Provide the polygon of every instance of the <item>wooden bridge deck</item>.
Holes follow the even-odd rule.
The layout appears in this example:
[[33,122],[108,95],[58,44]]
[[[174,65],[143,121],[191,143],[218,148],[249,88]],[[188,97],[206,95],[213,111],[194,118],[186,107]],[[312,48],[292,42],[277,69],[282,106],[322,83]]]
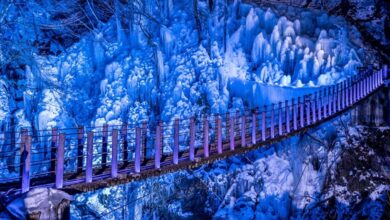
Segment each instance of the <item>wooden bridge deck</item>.
[[[387,76],[387,66],[377,72],[362,74],[361,76],[353,77],[337,85],[333,86],[333,90],[326,88],[325,90],[333,91],[321,97],[316,94],[305,98],[301,103],[286,105],[283,110],[280,104],[276,112],[273,104],[270,118],[266,114],[266,110],[262,111],[262,124],[260,124],[257,116],[247,121],[247,115],[242,115],[234,120],[243,117],[242,121],[245,125],[234,126],[232,130],[228,127],[233,120],[228,117],[224,128],[220,124],[214,128],[214,140],[205,146],[211,136],[208,127],[202,129],[203,138],[207,137],[207,141],[203,139],[202,145],[196,149],[194,143],[184,150],[180,151],[175,156],[175,149],[178,150],[179,131],[175,128],[173,139],[178,138],[172,153],[162,156],[160,160],[160,166],[156,165],[155,154],[141,160],[141,141],[136,138],[136,158],[126,163],[120,161],[116,164],[113,160],[106,166],[92,167],[92,157],[87,148],[87,161],[79,172],[64,172],[64,154],[59,146],[55,146],[56,151],[56,160],[55,173],[30,178],[30,158],[23,156],[20,163],[21,171],[20,180],[0,181],[0,191],[5,191],[14,188],[24,192],[36,187],[49,187],[62,188],[71,193],[83,192],[120,184],[126,183],[183,169],[190,169],[235,155],[241,154],[304,132],[309,129],[340,115],[349,110],[382,87]],[[32,143],[26,140],[23,144],[23,150],[29,152]],[[87,180],[87,169],[92,171],[91,180]],[[194,148],[194,160],[190,158],[190,148]],[[164,146],[157,146],[154,139],[156,147],[155,153]],[[222,129],[225,129],[225,138],[223,138]],[[205,156],[207,150],[209,148],[209,155]],[[113,170],[117,170],[117,175],[113,174]],[[255,125],[255,130],[249,124]],[[278,128],[282,128],[281,135]],[[191,137],[191,128],[188,134]],[[233,135],[234,139],[228,139]],[[84,143],[80,147],[85,148]],[[280,120],[278,116],[283,116]]]

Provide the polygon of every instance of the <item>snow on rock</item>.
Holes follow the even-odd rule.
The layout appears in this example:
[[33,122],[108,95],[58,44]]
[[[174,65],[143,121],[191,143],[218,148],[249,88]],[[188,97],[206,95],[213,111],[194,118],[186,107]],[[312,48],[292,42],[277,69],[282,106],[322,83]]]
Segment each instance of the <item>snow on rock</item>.
[[47,188],[36,188],[31,190],[25,194],[17,198],[9,204],[8,203],[7,209],[10,214],[15,218],[20,219],[26,219],[26,218],[38,215],[40,219],[58,219],[64,217],[62,215],[69,206],[70,201],[74,198],[66,193],[59,190]]

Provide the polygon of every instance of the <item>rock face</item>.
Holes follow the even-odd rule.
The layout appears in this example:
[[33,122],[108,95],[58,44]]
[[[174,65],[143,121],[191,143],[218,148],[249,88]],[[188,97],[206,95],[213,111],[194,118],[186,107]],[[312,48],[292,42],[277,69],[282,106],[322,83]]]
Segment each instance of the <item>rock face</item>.
[[68,194],[62,191],[54,189],[44,188],[36,188],[21,196],[12,201],[6,208],[7,214],[0,215],[1,218],[13,217],[19,219],[40,219],[44,220],[53,219],[69,219],[69,207],[72,197]]
[[360,32],[362,32],[366,39],[374,48],[382,52],[382,57],[388,62],[390,62],[390,58],[386,51],[390,51],[390,18],[389,14],[390,2],[385,0],[330,0],[328,1],[320,0],[249,0],[243,0],[244,3],[267,4],[273,5],[284,4],[302,8],[308,8],[321,9],[333,14],[340,15],[345,17],[358,28]]
[[369,97],[368,99],[358,106],[352,111],[353,117],[356,123],[363,125],[376,126],[384,126],[390,124],[390,88],[385,86],[381,91],[374,95]]

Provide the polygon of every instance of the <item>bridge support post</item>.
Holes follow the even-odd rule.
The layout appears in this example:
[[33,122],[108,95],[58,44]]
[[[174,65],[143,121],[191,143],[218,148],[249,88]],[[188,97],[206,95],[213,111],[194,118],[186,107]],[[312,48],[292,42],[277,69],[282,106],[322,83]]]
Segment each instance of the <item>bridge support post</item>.
[[106,124],[103,125],[102,138],[102,153],[101,157],[102,169],[105,169],[107,166],[107,149],[108,129],[108,125]]
[[178,164],[179,156],[179,119],[176,118],[174,122],[174,140],[173,157],[173,162],[174,164]]
[[317,106],[318,116],[318,120],[322,120],[322,116],[321,103],[322,96],[321,93],[321,89],[318,94],[318,97],[316,99]]
[[55,176],[56,152],[57,146],[57,142],[58,132],[56,127],[53,127],[51,133],[51,149],[50,166],[50,171],[51,171],[53,176]]
[[364,98],[368,93],[368,77],[365,77],[364,80]]
[[203,143],[204,153],[204,157],[207,158],[209,157],[209,125],[207,116],[205,116],[203,120],[204,120],[203,123]]
[[282,102],[279,102],[278,117],[278,134],[280,137],[283,133],[283,126],[282,122],[283,124],[282,117]]
[[286,100],[285,103],[286,119],[286,132],[289,133],[290,133],[290,110],[288,100]]
[[312,119],[313,123],[316,123],[317,119],[316,114],[317,113],[316,109],[317,93],[317,92],[314,93],[314,97],[311,101],[312,113]]
[[161,127],[162,129],[161,122],[158,122],[157,127],[156,125],[156,130],[155,147],[155,153],[154,151],[155,157],[154,161],[155,163],[155,167],[156,169],[160,169],[161,156],[161,152],[162,136]]
[[298,106],[295,106],[295,99],[293,98],[291,102],[291,106],[293,111],[293,127],[294,131],[296,131],[298,127],[297,121],[298,111],[297,113]]
[[31,136],[29,135],[27,135],[27,131],[25,129],[22,133],[23,143],[23,151],[21,156],[23,165],[22,168],[22,193],[29,191],[30,187],[30,177],[31,157]]
[[332,92],[332,88],[330,85],[328,88],[328,95],[329,93],[328,100],[328,115],[332,115],[333,99],[334,94]]
[[353,82],[351,77],[349,80],[349,104],[352,105],[353,105],[353,85],[354,87]]
[[379,87],[381,85],[380,78],[380,77],[382,73],[383,67],[377,72],[376,81],[376,87]]
[[348,107],[350,104],[350,98],[349,100],[350,96],[349,94],[350,90],[350,81],[348,77],[345,81],[345,85],[346,101],[346,106],[344,107]]
[[128,161],[128,153],[129,149],[128,149],[127,132],[127,123],[123,123],[121,127],[121,137],[123,149],[123,161],[124,165],[127,165]]
[[332,115],[331,109],[332,105],[332,98],[331,98],[332,96],[331,91],[331,87],[328,87],[327,90],[328,90],[327,105],[328,112],[328,116]]
[[375,90],[378,86],[378,78],[379,72],[382,70],[377,71],[374,75],[374,88]]
[[356,78],[355,76],[355,83],[353,85],[353,103],[356,103],[357,101],[357,85],[356,81],[357,83]]
[[356,100],[356,83],[355,78],[357,77],[353,77],[352,86],[352,104],[355,104]]
[[341,92],[342,88],[342,84],[340,83],[338,83],[337,86],[337,95],[338,93],[337,98],[337,111],[341,111],[341,102],[342,96],[341,98],[342,94],[342,90]]
[[307,125],[310,125],[311,124],[311,120],[310,111],[311,110],[310,105],[310,96],[306,96],[304,97],[304,101],[306,108],[306,115]]
[[57,149],[56,160],[56,180],[55,185],[57,189],[59,189],[63,188],[63,184],[64,166],[64,155],[65,137],[65,133],[64,135],[63,133],[59,135],[59,144]]
[[332,101],[333,105],[333,109],[332,112],[335,113],[337,112],[337,107],[336,109],[337,103],[337,87],[333,85],[332,87],[333,99],[333,103]]
[[228,112],[226,112],[225,117],[225,140],[229,140],[229,136],[230,132],[229,133],[230,119],[229,121],[230,117],[230,113]]
[[342,107],[341,107],[343,110],[346,106],[346,84],[344,80],[342,83],[342,91],[341,89],[342,93]]
[[371,77],[371,93],[375,88],[375,78],[376,72],[372,74]]
[[258,111],[256,108],[252,113],[252,133],[251,131],[252,135],[252,143],[253,145],[256,144],[257,140],[256,136],[257,126],[257,117]]
[[382,69],[382,73],[380,75],[380,83],[383,84],[384,83],[384,79],[387,72],[387,65],[384,65]]
[[87,151],[86,168],[86,183],[91,183],[92,181],[92,169],[93,151],[93,131],[89,131],[87,135]]
[[371,77],[371,91],[374,91],[376,87],[375,82],[375,77],[377,73],[374,73]]
[[235,150],[235,145],[234,138],[235,140],[234,125],[234,119],[233,117],[229,117],[229,135],[230,149],[231,151]]
[[112,178],[116,178],[118,174],[118,129],[113,129],[112,132],[112,151],[111,168],[111,176]]
[[222,148],[222,134],[221,119],[219,115],[215,116],[217,117],[217,150],[218,154],[222,154],[223,149]]
[[300,128],[303,128],[304,126],[304,101],[301,102],[301,97],[298,97],[298,104],[300,111],[300,116],[299,114],[300,122]]
[[370,89],[371,87],[371,90],[370,92],[373,92],[375,88],[375,73],[373,73],[370,77],[371,85]]
[[372,89],[372,74],[368,76],[368,94],[371,93]]
[[84,135],[84,128],[83,126],[79,126],[77,130],[77,165],[77,173],[81,173],[83,168],[83,155],[84,141],[83,143]]
[[360,79],[358,79],[356,84],[357,88],[356,99],[356,101],[360,100],[360,98],[361,84]]
[[244,109],[243,115],[241,117],[241,147],[245,147],[246,145],[246,113]]
[[270,126],[271,134],[271,138],[274,138],[275,136],[275,130],[274,132],[275,126],[274,116],[275,108],[275,104],[272,104],[271,111],[271,122],[270,124],[271,128]]
[[[236,128],[238,130],[240,129],[240,117],[239,110],[236,110],[236,114],[235,118]],[[237,134],[240,135],[238,131],[237,131]]]
[[141,161],[146,161],[147,157],[147,131],[148,125],[147,121],[143,121],[142,124],[142,129],[141,134],[142,132],[141,136],[142,134],[141,144],[142,148],[141,153],[142,151]]
[[329,98],[328,100],[329,94],[327,94],[327,90],[326,87],[323,91],[323,95],[322,102],[324,114],[324,118],[328,117],[328,112],[329,114],[328,107],[329,107],[328,104]]
[[190,161],[194,161],[195,157],[195,119],[196,118],[192,117],[190,119],[190,136],[189,151],[189,155]]
[[[22,128],[20,132],[21,136],[20,143],[20,153],[19,168],[19,174],[20,182],[22,182],[23,172],[24,159],[26,159],[22,156],[26,154],[24,152],[25,148],[25,144],[28,133],[27,129],[23,128]],[[54,166],[54,172],[55,170],[55,164]]]
[[264,109],[262,113],[262,131],[261,129],[262,135],[262,141],[265,141],[266,139],[266,115],[267,109],[266,105],[264,105]]
[[377,74],[377,79],[376,86],[379,87],[381,83],[380,80],[380,76],[382,73],[383,68],[379,70]]
[[141,158],[141,129],[140,127],[136,127],[135,132],[136,132],[135,147],[135,159],[134,164],[135,162],[134,168],[136,173],[138,173],[140,172]]

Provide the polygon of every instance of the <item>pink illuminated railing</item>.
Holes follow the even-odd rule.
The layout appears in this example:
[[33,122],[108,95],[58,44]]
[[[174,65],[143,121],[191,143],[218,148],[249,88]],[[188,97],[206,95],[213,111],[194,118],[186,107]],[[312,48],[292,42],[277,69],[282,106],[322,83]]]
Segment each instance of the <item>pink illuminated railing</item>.
[[387,77],[387,65],[379,71],[371,73],[367,72],[354,76],[338,84],[324,88],[312,94],[244,112],[229,112],[224,115],[205,115],[201,117],[192,117],[188,119],[176,119],[172,122],[158,122],[155,126],[144,121],[140,124],[105,125],[91,128],[83,127],[72,129],[60,129],[54,128],[50,130],[34,132],[24,129],[17,135],[17,143],[10,143],[16,149],[11,152],[0,152],[0,158],[13,157],[15,162],[8,164],[8,169],[19,170],[20,174],[14,177],[0,178],[0,184],[11,187],[14,182],[24,193],[32,187],[44,185],[59,188],[80,183],[89,183],[103,179],[116,178],[121,174],[136,174],[169,166],[175,166],[185,163],[192,163],[229,152],[236,151],[241,148],[261,145],[287,137],[328,119],[347,109],[370,94],[382,85]]

